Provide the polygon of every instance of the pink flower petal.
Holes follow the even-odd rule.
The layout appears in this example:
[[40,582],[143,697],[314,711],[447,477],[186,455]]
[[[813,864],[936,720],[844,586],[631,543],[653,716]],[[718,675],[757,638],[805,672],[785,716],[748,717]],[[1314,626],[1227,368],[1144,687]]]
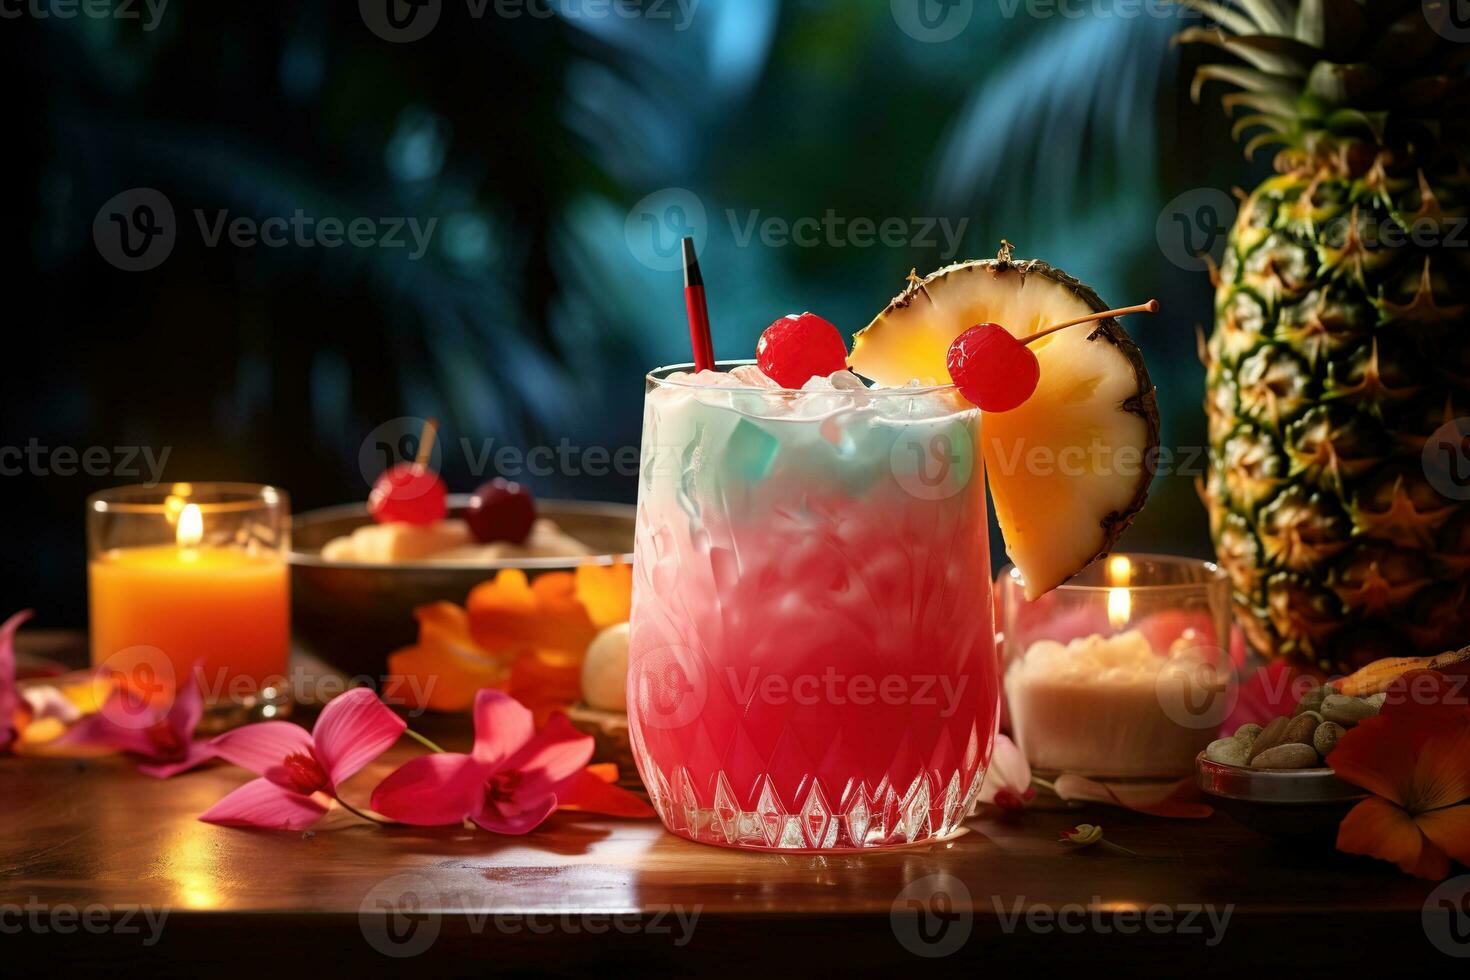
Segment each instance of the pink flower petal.
[[372,809],[394,820],[417,826],[459,825],[483,803],[485,771],[470,756],[458,753],[435,753],[415,757],[386,777],[375,789],[371,798]]
[[34,615],[33,610],[23,610],[10,616],[0,627],[0,749],[8,747],[14,735],[14,716],[18,703],[16,688],[16,667],[14,647],[14,640],[20,626]]
[[558,713],[549,718],[544,728],[504,764],[504,769],[520,771],[526,776],[518,793],[533,796],[555,791],[557,786],[572,777],[589,763],[594,749],[594,738],[578,731],[564,715]]
[[548,818],[557,807],[556,796],[548,794],[537,798],[517,799],[513,812],[507,812],[508,807],[502,803],[497,809],[486,806],[472,816],[473,821],[482,828],[493,833],[509,835],[524,835],[535,829]]
[[200,821],[231,827],[256,827],[272,829],[299,830],[311,826],[327,812],[327,808],[313,798],[289,791],[265,778],[257,778],[234,790],[199,817]]
[[146,716],[138,717],[137,723],[120,724],[116,719],[134,717],[129,710],[119,707],[127,696],[121,692],[114,692],[97,713],[83,718],[56,739],[56,745],[83,745],[105,747],[117,751],[128,752],[150,757],[155,753],[155,745],[146,732],[151,723]]
[[215,758],[215,751],[205,742],[193,742],[188,745],[184,759],[176,762],[166,763],[146,763],[138,765],[138,771],[154,778],[166,779],[198,767]]
[[298,725],[281,721],[267,721],[244,726],[218,736],[208,743],[219,758],[268,778],[285,788],[291,784],[281,764],[287,756],[296,753],[312,754],[313,744],[311,735]]
[[472,755],[478,763],[499,769],[502,764],[530,741],[534,734],[534,723],[532,713],[516,699],[501,691],[483,689],[476,694],[474,709],[475,740]]
[[204,709],[203,695],[198,680],[198,664],[189,670],[184,683],[178,686],[173,701],[164,717],[174,731],[186,740],[192,736],[202,717]]
[[364,688],[356,688],[334,699],[324,708],[315,725],[313,735],[317,757],[334,785],[345,781],[392,746],[406,728],[406,723],[382,703],[374,691]]
[[996,739],[989,768],[986,773],[979,800],[986,803],[995,803],[997,795],[1001,790],[1007,790],[1018,799],[1022,798],[1032,781],[1032,773],[1025,756],[1010,738],[1000,733]]

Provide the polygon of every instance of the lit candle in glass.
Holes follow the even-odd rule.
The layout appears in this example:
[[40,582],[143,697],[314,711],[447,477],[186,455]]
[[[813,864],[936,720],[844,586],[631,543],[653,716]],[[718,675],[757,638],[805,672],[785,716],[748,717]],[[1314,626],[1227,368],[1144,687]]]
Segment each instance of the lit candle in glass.
[[1213,740],[1234,696],[1229,655],[1229,582],[1224,573],[1210,562],[1156,555],[1113,555],[1034,602],[1027,602],[1017,569],[1003,571],[999,584],[1005,642],[1004,686],[1013,733],[1032,766],[1042,771],[1105,777],[1172,777],[1190,772],[1195,755]]
[[216,706],[250,706],[280,702],[289,648],[289,572],[284,556],[289,547],[289,505],[285,494],[271,487],[242,484],[175,484],[162,487],[126,487],[100,493],[89,499],[89,583],[92,660],[138,694],[153,698],[170,698],[175,685],[197,663],[206,699]]

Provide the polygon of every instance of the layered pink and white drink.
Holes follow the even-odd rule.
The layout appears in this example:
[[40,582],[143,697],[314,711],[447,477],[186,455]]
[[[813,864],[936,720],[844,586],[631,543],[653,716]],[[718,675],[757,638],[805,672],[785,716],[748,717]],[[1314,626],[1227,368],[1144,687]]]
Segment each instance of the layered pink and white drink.
[[985,487],[979,444],[981,413],[951,387],[870,389],[846,372],[814,378],[800,391],[781,390],[752,365],[726,372],[650,374],[645,410],[629,673],[629,712],[635,756],[657,808],[670,831],[703,842],[756,848],[839,849],[901,845],[945,836],[956,830],[978,794],[997,728],[999,691],[994,645]]

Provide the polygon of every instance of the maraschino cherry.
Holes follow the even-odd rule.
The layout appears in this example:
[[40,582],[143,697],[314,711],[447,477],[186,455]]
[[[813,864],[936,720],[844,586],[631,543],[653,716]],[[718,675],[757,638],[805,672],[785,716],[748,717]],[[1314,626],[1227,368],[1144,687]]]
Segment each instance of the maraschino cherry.
[[1159,305],[1155,299],[1145,304],[1095,313],[1046,328],[1024,339],[1017,338],[999,324],[981,322],[956,337],[947,354],[947,365],[952,380],[966,398],[985,412],[1001,413],[1013,410],[1029,399],[1039,383],[1041,365],[1029,345],[1042,338],[1067,327],[1133,313],[1156,313]]
[[775,321],[763,332],[757,346],[757,363],[762,372],[784,388],[799,389],[814,376],[824,377],[846,369],[848,352],[841,334],[832,323],[815,314],[809,312],[798,315],[792,314]]
[[414,461],[392,465],[375,481],[368,500],[368,511],[377,523],[402,522],[421,526],[433,524],[447,516],[447,489],[444,483],[428,465],[437,432],[437,422],[431,419],[426,422],[421,435],[418,453]]
[[530,492],[520,484],[497,477],[486,483],[475,491],[465,512],[465,519],[476,538],[483,543],[505,541],[518,544],[523,543],[530,534],[536,518],[535,504]]

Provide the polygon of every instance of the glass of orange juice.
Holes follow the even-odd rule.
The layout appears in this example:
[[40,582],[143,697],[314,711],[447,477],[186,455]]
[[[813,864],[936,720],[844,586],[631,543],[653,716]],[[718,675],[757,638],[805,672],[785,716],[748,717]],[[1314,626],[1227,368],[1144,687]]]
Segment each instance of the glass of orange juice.
[[193,671],[212,714],[237,711],[275,718],[289,710],[286,679],[290,632],[289,573],[285,557],[290,545],[289,496],[275,487],[239,483],[173,483],[154,486],[126,486],[94,494],[88,501],[89,596],[92,663],[141,704],[171,702],[175,690]]

